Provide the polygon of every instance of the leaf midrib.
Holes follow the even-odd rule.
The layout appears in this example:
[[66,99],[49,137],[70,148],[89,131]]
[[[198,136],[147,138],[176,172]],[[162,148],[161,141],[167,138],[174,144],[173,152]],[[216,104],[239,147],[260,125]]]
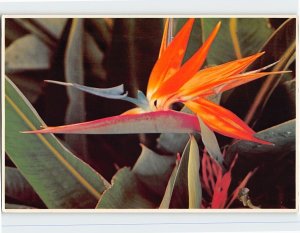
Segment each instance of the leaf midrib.
[[[75,168],[57,151],[44,136],[40,134],[36,134],[36,135],[42,142],[55,156],[78,181],[84,187],[98,200],[100,199],[101,195],[101,193],[96,190],[79,172],[77,172]],[[21,110],[7,94],[6,93],[5,97],[8,102],[16,112],[28,126],[31,130],[35,130],[37,129],[34,125]]]

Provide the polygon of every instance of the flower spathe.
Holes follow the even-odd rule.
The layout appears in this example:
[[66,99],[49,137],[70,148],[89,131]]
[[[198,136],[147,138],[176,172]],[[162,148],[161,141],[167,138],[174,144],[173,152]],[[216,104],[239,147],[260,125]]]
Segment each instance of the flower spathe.
[[[168,19],[165,25],[159,56],[153,68],[149,78],[146,95],[148,99],[136,108],[131,109],[116,117],[122,119],[126,117],[134,121],[134,116],[148,114],[147,116],[158,116],[150,112],[168,111],[171,116],[173,111],[169,110],[173,103],[180,102],[184,104],[194,112],[212,130],[229,137],[265,144],[271,144],[254,136],[255,132],[232,112],[208,100],[207,97],[217,94],[270,74],[276,74],[284,72],[261,72],[264,68],[250,72],[244,72],[257,58],[263,55],[263,52],[217,66],[201,69],[204,63],[210,47],[218,33],[221,26],[221,21],[217,24],[207,39],[197,51],[183,64],[183,60],[193,25],[195,19],[189,19],[169,44],[167,36],[169,24]],[[65,133],[56,127],[34,131],[32,133]],[[74,129],[72,132],[76,134],[76,128],[81,131],[80,127],[84,127],[84,124],[77,124],[62,127],[68,132],[68,127]],[[101,121],[105,122],[108,119],[104,118],[96,121]],[[99,127],[99,123],[93,126]],[[131,98],[124,97],[124,100]],[[200,128],[198,125],[193,128]],[[90,123],[89,127],[92,127]]]

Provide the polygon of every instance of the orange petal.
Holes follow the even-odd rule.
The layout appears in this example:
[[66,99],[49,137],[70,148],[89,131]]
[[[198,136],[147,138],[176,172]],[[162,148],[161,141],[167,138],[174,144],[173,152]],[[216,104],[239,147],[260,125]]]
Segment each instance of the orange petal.
[[227,90],[232,89],[236,87],[244,84],[255,80],[268,75],[272,75],[279,74],[287,73],[290,71],[277,71],[275,72],[270,72],[252,73],[246,74],[246,73],[231,77],[229,79],[227,83],[219,85],[220,86],[216,85],[213,88],[215,91],[214,95],[215,94],[223,92]]
[[213,87],[220,85],[229,81],[231,77],[234,77],[239,74],[243,71],[250,65],[259,57],[264,53],[259,53],[254,55],[241,59],[230,62],[220,65],[201,70],[182,86],[176,95],[183,96],[187,96],[191,95],[196,96],[202,93],[211,93]]
[[167,39],[169,38],[167,38],[169,26],[169,23],[170,21],[168,17],[165,22],[164,30],[163,32],[163,36],[162,38],[160,50],[159,55],[159,59],[161,56],[165,51],[167,47]]
[[187,89],[181,92],[180,95],[184,96],[183,99],[186,100],[192,99],[196,98],[200,96],[202,97],[221,93],[225,91],[229,90],[244,84],[250,82],[268,75],[281,74],[289,72],[287,71],[278,71],[276,72],[268,72],[240,74],[235,76],[228,77],[226,81],[220,81],[212,82],[209,84],[203,86],[203,87],[196,89]]
[[189,80],[202,66],[205,60],[210,47],[218,32],[220,28],[221,24],[221,22],[219,22],[214,29],[208,38],[195,54],[180,68],[180,70],[171,77],[163,82],[163,83],[156,92],[153,96],[154,99],[163,96],[167,96],[175,92]]
[[204,122],[208,127],[217,132],[226,136],[238,139],[246,140],[255,142],[263,144],[272,144],[265,141],[254,137],[255,132],[238,117],[235,114],[228,110],[207,100],[203,98],[200,98],[194,101],[189,101],[185,102],[185,105],[198,115]]
[[177,34],[169,45],[166,49],[164,49],[165,39],[166,35],[163,36],[163,39],[161,51],[163,52],[157,61],[152,70],[149,80],[147,90],[147,96],[149,99],[159,86],[161,82],[167,78],[179,69],[183,60],[188,42],[190,33],[193,25],[194,19],[189,19],[187,22]]

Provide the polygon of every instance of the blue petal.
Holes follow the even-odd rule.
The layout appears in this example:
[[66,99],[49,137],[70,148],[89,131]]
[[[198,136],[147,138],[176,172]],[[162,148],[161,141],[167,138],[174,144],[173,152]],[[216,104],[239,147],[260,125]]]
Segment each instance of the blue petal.
[[99,96],[106,98],[113,99],[122,99],[126,97],[128,93],[124,93],[124,86],[123,84],[115,87],[109,88],[97,88],[85,86],[79,84],[73,83],[69,83],[57,81],[49,80],[45,80],[46,82],[61,85],[73,87],[80,90],[94,95]]

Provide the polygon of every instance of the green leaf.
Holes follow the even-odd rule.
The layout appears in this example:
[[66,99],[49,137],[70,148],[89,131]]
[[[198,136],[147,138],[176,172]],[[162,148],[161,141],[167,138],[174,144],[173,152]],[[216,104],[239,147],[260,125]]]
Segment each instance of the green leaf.
[[167,134],[161,134],[159,138],[157,140],[158,144],[157,146],[158,148],[170,153],[172,153],[174,154],[182,152],[184,150],[185,146],[189,139],[189,135],[187,134],[179,134],[169,133]]
[[176,156],[163,156],[156,153],[149,149],[142,144],[142,151],[139,157],[132,170],[136,175],[139,180],[152,192],[158,196],[162,197],[165,190],[172,171],[175,164]]
[[156,208],[155,204],[149,201],[147,192],[140,183],[135,174],[130,169],[125,167],[125,168],[120,169],[112,179],[112,186],[105,191],[100,200],[98,204],[97,208],[104,209],[124,209],[147,208]]
[[[203,42],[207,38],[209,34],[218,22],[221,21],[222,23],[221,28],[215,40],[210,49],[209,53],[207,57],[207,65],[216,65],[224,63],[239,58],[237,50],[239,49],[242,57],[245,57],[252,54],[256,53],[266,41],[272,32],[272,30],[269,25],[267,18],[226,18],[205,18],[201,20],[202,30],[202,34]],[[233,39],[236,38],[237,40]]]
[[[68,37],[64,60],[65,66],[65,78],[68,83],[73,83],[84,84],[83,48],[83,34],[84,28],[83,19],[77,19],[72,19],[72,23]],[[81,122],[85,121],[86,112],[85,107],[84,93],[68,87],[67,92],[69,99],[69,103],[67,107],[65,122],[68,124]],[[66,135],[65,138],[67,144],[78,154],[86,158],[88,153],[87,143],[87,139],[85,135]]]
[[202,194],[200,178],[199,169],[200,171],[200,164],[199,149],[196,141],[194,137],[192,136],[191,135],[190,151],[189,151],[188,172],[188,182],[189,202],[189,209],[194,208],[200,208],[200,206],[202,198]]
[[5,167],[5,196],[7,196],[28,205],[32,205],[34,206],[41,202],[41,200],[40,199],[31,186],[18,170],[18,169],[11,167]]
[[206,149],[210,156],[216,160],[221,166],[223,162],[223,157],[221,151],[216,137],[213,131],[207,127],[200,117],[198,116],[199,121],[201,130],[201,135],[202,141]]
[[236,154],[239,154],[239,157],[246,158],[257,158],[264,155],[270,156],[274,159],[284,155],[288,154],[293,151],[295,151],[295,139],[296,123],[295,119],[294,119],[262,131],[256,134],[260,138],[267,141],[271,142],[275,145],[263,145],[246,141],[240,141],[236,143],[229,147],[226,153],[226,163],[230,164]]
[[289,102],[289,109],[293,110],[292,111],[292,115],[295,115],[296,113],[296,108],[295,110],[296,102],[296,83],[295,79],[291,80],[290,80],[283,83],[283,87],[287,95]]
[[169,208],[170,202],[172,197],[173,189],[175,181],[178,168],[179,163],[177,162],[173,170],[167,185],[167,187],[165,191],[164,195],[159,207],[161,209],[165,209]]
[[169,208],[182,208],[186,209],[189,208],[189,199],[188,178],[188,171],[189,155],[191,142],[191,138],[185,148],[179,163],[175,178],[175,179],[172,190],[172,196],[170,201]]
[[45,125],[31,105],[13,83],[7,77],[5,80],[5,150],[9,157],[14,163],[25,178],[44,202],[48,208],[94,208],[102,193],[109,184],[89,166],[77,158],[69,151],[52,135],[26,135],[19,132],[21,131],[38,129],[41,125]]
[[6,49],[5,54],[5,69],[6,73],[13,73],[22,71],[35,70],[45,70],[50,68],[52,52],[43,41],[42,41],[34,35],[28,34],[16,40]]
[[160,205],[160,208],[200,208],[201,198],[202,200],[202,194],[199,169],[200,169],[200,164],[199,149],[195,139],[192,135],[185,148],[182,156],[180,160],[179,165],[176,165],[170,178],[166,189],[165,194]]
[[146,147],[142,144],[142,153],[131,171],[129,168],[123,168],[119,170],[112,180],[112,187],[106,191],[98,204],[98,208],[158,208],[159,202],[162,198],[175,163],[175,156],[164,156],[157,154]]

